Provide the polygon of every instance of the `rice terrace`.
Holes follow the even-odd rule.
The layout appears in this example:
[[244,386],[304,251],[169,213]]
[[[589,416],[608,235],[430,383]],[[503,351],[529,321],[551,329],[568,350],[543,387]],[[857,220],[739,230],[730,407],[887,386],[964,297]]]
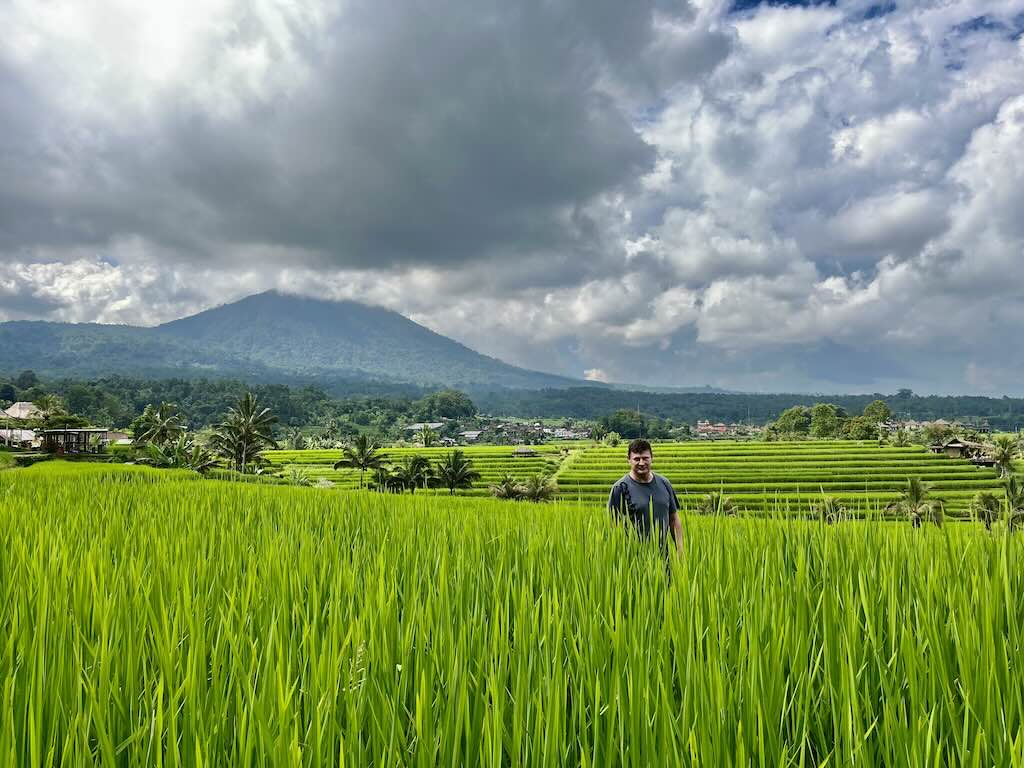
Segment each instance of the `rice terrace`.
[[[360,490],[352,469],[321,469],[342,487],[307,488],[203,479],[196,472],[90,463],[45,462],[0,473],[3,722],[0,753],[6,764],[123,765],[610,765],[692,764],[867,765],[1018,765],[1024,760],[1022,678],[1017,669],[1023,613],[1022,536],[971,522],[914,528],[884,511],[908,473],[924,477],[951,517],[969,517],[965,498],[1000,486],[994,471],[911,447],[805,442],[657,445],[656,455],[681,495],[686,545],[668,580],[651,548],[610,529],[600,492],[621,469],[621,449],[536,446],[535,457],[516,457],[509,446],[467,449],[492,481],[517,466],[559,466],[559,501],[545,505],[513,503],[430,488],[408,495]],[[268,452],[272,464],[326,468],[324,451]],[[811,497],[840,499],[852,519],[833,525],[811,512]],[[698,504],[705,492],[729,494],[738,504],[729,514],[709,513]]]

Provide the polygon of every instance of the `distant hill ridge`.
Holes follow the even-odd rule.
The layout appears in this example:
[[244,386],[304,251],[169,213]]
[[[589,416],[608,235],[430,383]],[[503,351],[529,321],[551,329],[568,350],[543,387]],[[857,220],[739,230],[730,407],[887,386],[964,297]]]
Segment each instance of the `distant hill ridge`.
[[414,383],[423,386],[536,388],[577,386],[583,381],[516,367],[480,353],[434,332],[393,311],[352,301],[328,301],[268,291],[152,328],[117,325],[16,321],[0,323],[0,370],[11,372],[29,368],[48,376],[97,376],[118,373],[131,376],[236,376],[283,382],[337,377]]

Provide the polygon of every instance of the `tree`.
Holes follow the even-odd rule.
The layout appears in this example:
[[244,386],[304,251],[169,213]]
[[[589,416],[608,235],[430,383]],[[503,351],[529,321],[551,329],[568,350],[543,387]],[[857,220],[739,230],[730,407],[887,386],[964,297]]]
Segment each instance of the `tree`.
[[177,407],[174,403],[161,402],[159,406],[155,408],[150,403],[146,406],[142,414],[133,424],[136,444],[140,445],[148,443],[162,446],[178,439],[184,433],[185,428],[177,411]]
[[811,436],[818,438],[826,438],[837,437],[840,433],[844,413],[839,407],[831,403],[816,403],[811,410],[810,431]]
[[878,434],[878,425],[863,416],[857,416],[849,419],[843,424],[843,435],[846,439],[855,440],[869,440],[876,439]]
[[506,473],[497,483],[489,486],[489,490],[495,498],[509,500],[520,500],[523,496],[524,491],[523,487],[513,475]]
[[892,416],[889,406],[882,399],[877,399],[864,408],[863,417],[871,422],[876,424],[890,420]]
[[1012,474],[1015,459],[1019,451],[1017,442],[1012,436],[1006,435],[999,435],[993,439],[992,457],[1000,472],[1000,476],[1005,478]]
[[439,483],[450,490],[450,495],[454,495],[456,490],[471,488],[474,482],[479,480],[481,476],[473,467],[473,462],[460,450],[456,449],[445,455],[437,466],[435,474]]
[[287,447],[292,450],[301,450],[305,448],[306,444],[306,440],[301,430],[296,428],[291,430],[288,434],[286,442]]
[[40,385],[40,380],[33,370],[24,370],[14,380],[14,385],[20,390],[26,390]]
[[357,469],[360,473],[360,488],[363,488],[363,479],[366,471],[379,468],[384,460],[383,455],[379,452],[376,444],[372,442],[367,435],[359,435],[352,443],[343,449],[342,458],[334,464],[334,469],[349,468]]
[[910,433],[904,428],[899,428],[892,435],[891,440],[892,446],[900,448],[910,446]]
[[737,510],[733,501],[720,492],[713,492],[704,496],[697,508],[698,513],[706,515],[719,516],[732,516],[736,514]]
[[39,410],[38,421],[45,422],[57,416],[66,414],[66,410],[62,401],[56,394],[46,394],[34,400],[33,405]]
[[521,498],[527,501],[536,502],[543,502],[550,501],[557,492],[558,488],[554,480],[549,477],[541,474],[528,477],[521,487]]
[[5,382],[0,384],[0,401],[7,402],[13,402],[18,398],[17,391],[13,384]]
[[433,470],[427,458],[421,455],[406,456],[393,468],[393,476],[402,488],[414,493],[417,487],[426,488],[428,483],[433,477]]
[[437,432],[425,425],[424,425],[417,435],[417,439],[424,448],[434,447],[437,443],[439,438]]
[[915,528],[920,527],[923,521],[929,519],[938,526],[942,525],[944,514],[942,501],[929,499],[929,486],[917,478],[908,478],[906,487],[900,492],[900,497],[886,507],[887,510],[897,512],[906,516]]
[[247,392],[236,405],[229,410],[225,419],[214,427],[214,433],[211,439],[211,446],[216,453],[228,460],[233,468],[243,473],[261,462],[260,452],[267,448],[277,448],[278,444],[273,436],[273,427],[277,419],[268,408],[260,406],[256,397],[252,392]]
[[146,447],[149,462],[157,467],[166,468],[188,469],[204,474],[216,465],[216,458],[210,451],[192,440],[185,434],[181,434],[175,441],[162,443],[149,443]]
[[611,431],[604,434],[602,442],[609,447],[616,447],[620,444],[621,438],[619,432]]
[[774,427],[778,433],[786,435],[804,435],[808,434],[811,424],[811,410],[805,406],[794,406],[785,410],[774,423]]
[[304,468],[298,467],[292,467],[288,469],[287,478],[292,485],[306,487],[311,487],[313,483],[308,473]]
[[477,409],[472,400],[463,392],[451,389],[447,389],[429,394],[412,404],[412,408],[418,419],[424,421],[470,417],[476,415]]
[[971,502],[970,507],[972,514],[985,525],[986,529],[991,530],[992,523],[998,519],[1002,505],[1000,499],[993,493],[989,491],[979,491],[973,498]]

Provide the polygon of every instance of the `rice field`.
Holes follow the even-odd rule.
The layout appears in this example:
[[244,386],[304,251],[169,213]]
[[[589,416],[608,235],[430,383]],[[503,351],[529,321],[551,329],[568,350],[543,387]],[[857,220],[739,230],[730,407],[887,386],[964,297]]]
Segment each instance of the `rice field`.
[[0,473],[0,761],[3,765],[152,766],[772,765],[922,765],[1007,766],[1024,764],[1024,674],[1020,671],[1024,537],[971,524],[914,530],[905,524],[852,522],[830,526],[795,518],[702,518],[684,513],[685,552],[671,561],[671,582],[657,553],[610,527],[600,504],[513,505],[489,500],[394,495],[200,481],[188,473],[55,462]]
[[[880,447],[874,442],[830,441],[778,442],[720,442],[657,443],[654,448],[654,470],[670,478],[684,506],[695,508],[706,493],[724,492],[740,510],[761,514],[782,510],[794,514],[807,514],[823,495],[833,496],[857,516],[879,516],[911,476],[920,478],[930,485],[932,497],[944,500],[949,517],[966,516],[972,496],[983,489],[1002,494],[997,470],[930,453],[918,445],[902,448]],[[457,492],[465,496],[488,496],[488,486],[508,472],[522,479],[531,474],[554,474],[561,499],[596,504],[606,501],[611,485],[628,470],[625,444],[614,448],[582,444],[571,447],[568,457],[562,456],[562,446],[533,446],[539,454],[536,458],[514,458],[511,447],[485,446],[464,448],[483,478],[473,488]],[[340,456],[340,451],[276,451],[267,453],[274,469],[281,471],[300,466],[314,479],[328,478],[342,488],[358,488],[359,473],[349,469],[334,470],[332,465]],[[389,461],[419,452],[436,461],[450,449],[405,449],[386,450]]]
[[[507,472],[521,477],[534,474],[552,474],[557,471],[562,459],[561,446],[551,445],[531,446],[537,457],[518,457],[513,454],[514,446],[488,446],[460,447],[473,462],[474,467],[482,476],[475,489],[459,492],[463,495],[486,495],[488,484],[495,483]],[[358,489],[360,484],[360,472],[349,468],[334,469],[334,464],[341,458],[342,450],[276,450],[263,453],[273,471],[284,473],[291,469],[301,469],[313,481],[327,479],[342,489]],[[380,450],[385,462],[399,462],[404,456],[423,455],[436,464],[451,448],[389,448]],[[449,491],[441,489],[440,493],[447,495]]]

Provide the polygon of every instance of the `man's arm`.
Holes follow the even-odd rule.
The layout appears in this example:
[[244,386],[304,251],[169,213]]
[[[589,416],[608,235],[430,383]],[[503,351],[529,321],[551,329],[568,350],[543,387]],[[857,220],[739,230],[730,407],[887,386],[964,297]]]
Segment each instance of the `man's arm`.
[[682,552],[683,546],[683,535],[680,515],[679,514],[680,503],[677,495],[670,481],[666,478],[666,482],[670,495],[670,501],[671,507],[669,521],[670,527],[676,546],[677,552]]
[[623,504],[622,494],[622,490],[619,483],[617,483],[611,487],[608,503],[608,510],[612,519],[616,523],[620,521],[623,515],[622,502]]

